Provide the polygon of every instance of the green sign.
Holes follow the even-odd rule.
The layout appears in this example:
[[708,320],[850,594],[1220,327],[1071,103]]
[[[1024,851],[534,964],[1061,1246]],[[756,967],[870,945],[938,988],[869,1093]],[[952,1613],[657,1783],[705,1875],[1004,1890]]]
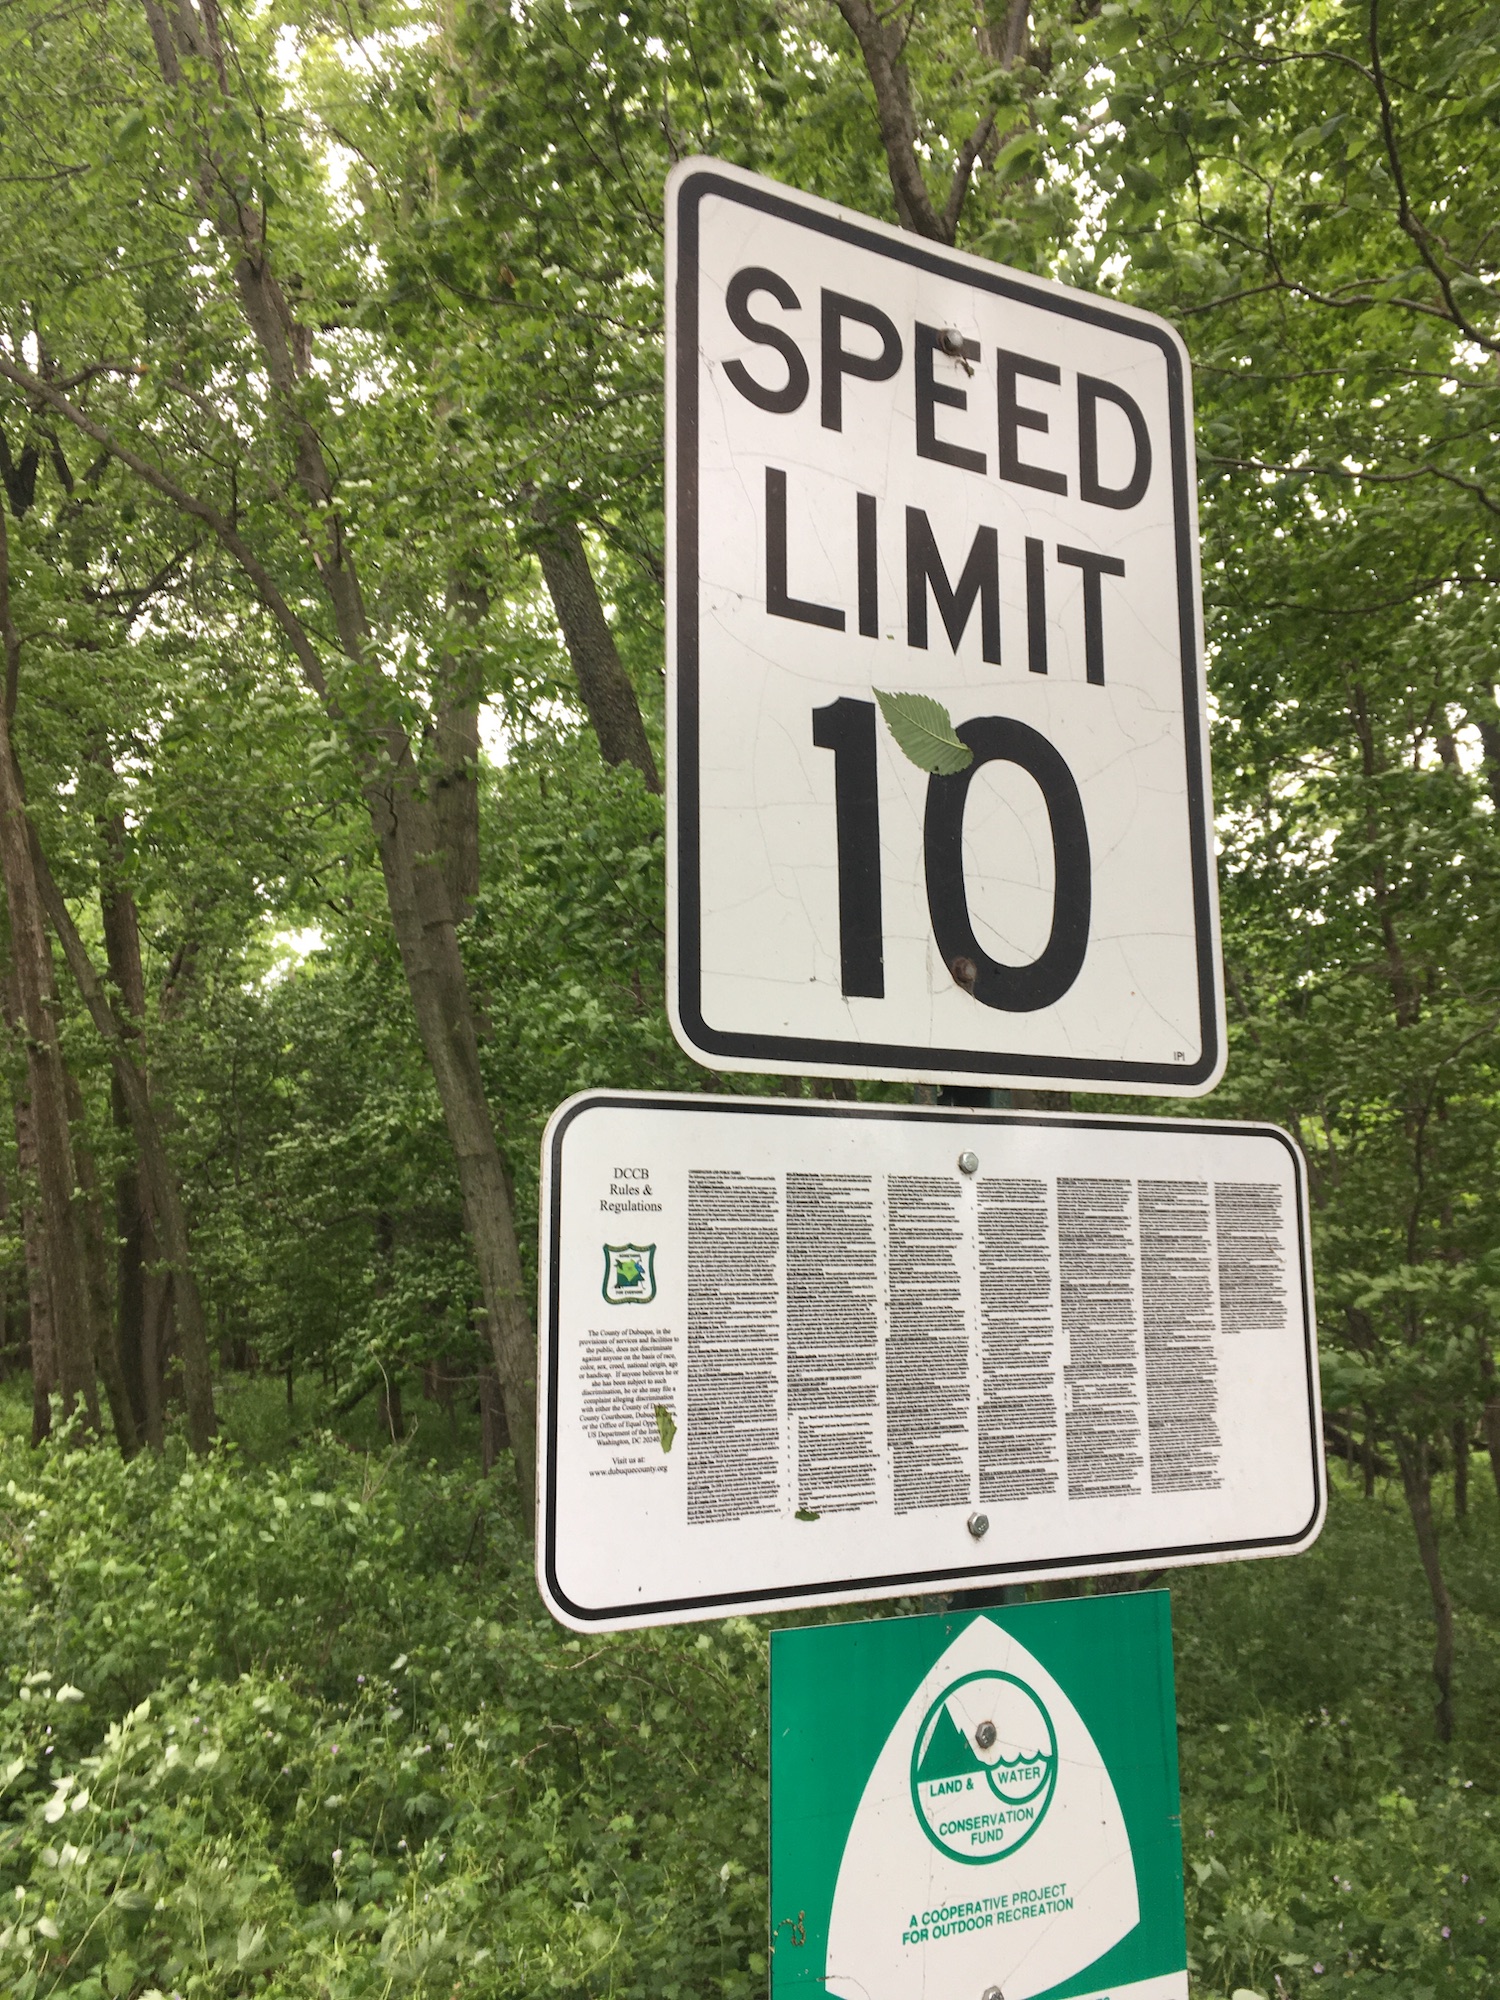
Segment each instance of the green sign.
[[655,1245],[628,1244],[621,1246],[604,1244],[604,1262],[603,1297],[609,1304],[651,1303],[656,1297]]
[[774,1632],[771,1655],[771,1927],[773,2000],[816,1994],[858,2000],[1188,2000],[1169,1598],[1164,1591]]

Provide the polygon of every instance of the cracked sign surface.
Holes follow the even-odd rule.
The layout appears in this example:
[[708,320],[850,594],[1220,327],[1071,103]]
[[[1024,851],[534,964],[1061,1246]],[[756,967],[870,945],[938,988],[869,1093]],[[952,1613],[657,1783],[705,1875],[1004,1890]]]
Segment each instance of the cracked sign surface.
[[543,1137],[537,1565],[544,1602],[575,1630],[621,1629],[806,1603],[869,1600],[1044,1578],[1298,1552],[1318,1534],[1324,1495],[1304,1169],[1294,1142],[1276,1128],[1196,1119],[1125,1118],[593,1091],[560,1106]]
[[699,160],[677,167],[669,184],[669,943],[674,1027],[687,1050],[712,1067],[1199,1094],[1219,1080],[1224,1046],[1203,683],[1189,369],[1181,340],[1156,317],[927,243],[740,171]]

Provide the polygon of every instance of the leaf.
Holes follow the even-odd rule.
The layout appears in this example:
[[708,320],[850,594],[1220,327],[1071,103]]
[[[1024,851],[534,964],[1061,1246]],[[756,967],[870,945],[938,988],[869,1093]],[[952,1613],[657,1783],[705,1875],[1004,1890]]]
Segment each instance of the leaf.
[[675,1419],[670,1409],[658,1403],[654,1408],[654,1416],[663,1454],[669,1453],[677,1430]]
[[794,1517],[797,1521],[808,1522],[816,1522],[820,1517],[819,1511],[801,1507],[796,1510]]
[[997,154],[991,170],[996,180],[1002,180],[1024,161],[1039,156],[1042,148],[1041,136],[1033,129],[1027,129],[1009,141]]
[[267,1934],[266,1926],[253,1924],[248,1917],[239,1928],[236,1939],[236,1962],[241,1965],[260,1951]]
[[972,750],[957,737],[946,708],[932,697],[913,693],[887,693],[879,689],[873,691],[897,745],[918,768],[940,775],[953,775],[969,767],[973,760]]

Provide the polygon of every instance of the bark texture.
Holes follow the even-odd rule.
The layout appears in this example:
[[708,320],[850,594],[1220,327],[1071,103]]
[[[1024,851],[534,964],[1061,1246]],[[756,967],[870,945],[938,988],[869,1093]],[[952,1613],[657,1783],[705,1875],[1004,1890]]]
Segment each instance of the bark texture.
[[103,1206],[93,1153],[83,1137],[85,1109],[77,1081],[70,1071],[66,1078],[70,1119],[74,1131],[73,1154],[78,1190],[74,1208],[82,1241],[84,1275],[89,1306],[91,1346],[97,1373],[103,1382],[111,1421],[122,1455],[128,1459],[139,1449],[139,1435],[127,1393],[115,1335]]
[[21,1216],[28,1299],[29,1338],[33,1398],[31,1443],[37,1447],[51,1431],[51,1397],[55,1384],[55,1358],[46,1239],[37,1194],[35,1147],[29,1098],[18,1098],[13,1109],[21,1196]]
[[132,1055],[131,1038],[119,1021],[33,834],[30,849],[47,914],[61,943],[66,961],[95,1027],[108,1048],[114,1072],[126,1104],[153,1211],[158,1219],[164,1260],[170,1271],[181,1361],[189,1441],[195,1451],[206,1452],[215,1432],[210,1356],[205,1315],[195,1279],[188,1226],[179,1184],[166,1152],[143,1070]]
[[[154,1250],[127,1103],[118,1077],[111,1078],[111,1114],[115,1131],[124,1142],[114,1185],[116,1252],[115,1289],[115,1327],[122,1374],[138,1436],[155,1444],[161,1443],[160,1387],[156,1391],[154,1437],[145,1370],[146,1265]],[[144,1035],[146,1004],[137,908],[123,874],[125,832],[118,814],[97,821],[104,857],[100,893],[100,906],[109,978],[117,994],[123,1020]]]
[[471,912],[479,887],[479,710],[484,691],[484,664],[476,636],[490,605],[485,587],[457,574],[450,581],[448,599],[457,639],[442,662],[437,681],[432,746],[437,761],[431,789],[440,841],[445,886],[456,921],[464,921]]
[[[347,713],[331,693],[313,640],[235,525],[104,433],[99,440],[170,499],[210,527],[243,568],[281,628],[304,674],[336,722],[348,729],[378,848],[390,911],[419,1033],[435,1080],[458,1170],[468,1232],[474,1246],[523,1503],[530,1509],[535,1489],[535,1348],[509,1189],[482,1083],[476,1014],[459,950],[440,819],[407,736],[372,700],[368,713]],[[311,337],[294,317],[269,257],[263,214],[253,202],[231,196],[236,177],[208,134],[225,128],[217,114],[234,100],[216,0],[177,0],[169,14],[156,0],[142,0],[164,82],[177,91],[198,144],[197,203],[233,261],[235,287],[267,375],[273,423],[290,454],[307,516],[311,551],[341,653],[357,666],[369,659],[372,632],[354,562],[346,542],[332,472],[300,393],[311,364]],[[75,423],[84,416],[41,385],[45,400]]]
[[[49,943],[28,839],[29,832],[10,735],[10,703],[0,703],[0,867],[10,919],[10,944],[17,1011],[26,1049],[31,1129],[44,1242],[57,1382],[65,1415],[94,1397],[88,1296],[73,1204],[75,1186],[64,1063],[58,1038]],[[7,692],[14,687],[21,643],[10,611],[7,527],[0,508],[0,624],[6,659]]]
[[1453,1602],[1441,1567],[1439,1537],[1433,1505],[1431,1464],[1426,1445],[1403,1439],[1396,1444],[1403,1485],[1416,1536],[1419,1554],[1430,1592],[1436,1632],[1432,1671],[1439,1692],[1434,1716],[1436,1732],[1442,1742],[1451,1740],[1454,1724],[1452,1689],[1455,1642]]
[[[922,170],[917,113],[904,52],[912,23],[906,8],[881,9],[871,0],[837,0],[838,8],[858,44],[872,91],[897,214],[903,227],[930,240],[954,244],[976,166],[993,158],[997,146],[1013,134],[997,135],[994,111],[983,115],[962,145],[941,202],[934,197]],[[979,7],[975,30],[981,54],[995,67],[1013,68],[1024,59],[1028,49],[1030,12],[1027,0],[1007,0],[999,7]]]
[[[1500,1397],[1490,1392],[1483,1407],[1483,1431],[1486,1449],[1490,1459],[1498,1499],[1500,1499]],[[1493,1372],[1493,1364],[1489,1373]]]
[[615,766],[630,764],[639,770],[652,793],[661,790],[655,759],[646,734],[635,690],[624,668],[597,591],[584,542],[577,524],[540,499],[533,508],[542,530],[537,545],[540,562],[566,644],[584,705],[606,762]]

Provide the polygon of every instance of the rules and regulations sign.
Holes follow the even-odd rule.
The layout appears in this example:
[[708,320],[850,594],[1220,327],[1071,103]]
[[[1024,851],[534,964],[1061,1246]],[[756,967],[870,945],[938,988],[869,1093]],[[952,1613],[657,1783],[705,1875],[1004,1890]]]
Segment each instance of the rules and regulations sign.
[[1203,1094],[1222,1074],[1224,1044],[1206,735],[1189,363],[1167,323],[1131,307],[965,256],[723,165],[698,159],[677,167],[668,188],[669,982],[675,1032],[710,1067]]
[[826,1994],[837,2000],[1064,2000],[1187,2000],[1188,1985],[1168,1594],[1156,1591],[946,1616],[782,1630],[771,1635],[771,2000]]
[[1296,1551],[1316,1537],[1324,1500],[1303,1166],[1293,1141],[1273,1127],[1218,1122],[984,1112],[763,1099],[589,1093],[555,1112],[543,1141],[538,1576],[550,1609],[577,1629],[654,1624],[801,1602],[866,1600],[978,1584]]

